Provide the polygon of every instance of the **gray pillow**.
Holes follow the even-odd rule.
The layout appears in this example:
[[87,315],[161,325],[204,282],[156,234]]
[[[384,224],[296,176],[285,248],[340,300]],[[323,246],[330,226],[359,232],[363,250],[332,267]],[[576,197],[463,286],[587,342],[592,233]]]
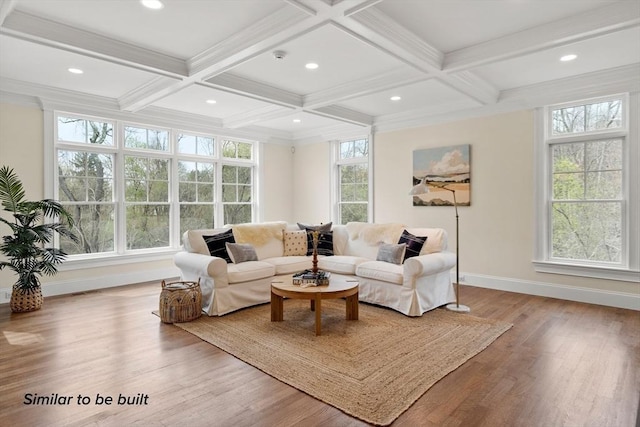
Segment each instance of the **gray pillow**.
[[225,245],[228,253],[233,263],[238,264],[243,262],[252,261],[256,261],[258,260],[256,252],[253,246],[249,244],[227,243]]
[[388,244],[382,243],[379,248],[376,260],[378,261],[382,261],[399,265],[402,264],[406,248],[406,244]]

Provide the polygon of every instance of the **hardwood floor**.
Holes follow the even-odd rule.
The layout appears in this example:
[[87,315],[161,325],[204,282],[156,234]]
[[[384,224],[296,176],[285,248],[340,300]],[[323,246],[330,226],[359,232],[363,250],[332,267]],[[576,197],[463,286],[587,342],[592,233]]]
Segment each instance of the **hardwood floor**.
[[[158,308],[159,283],[136,285],[46,299],[42,311],[11,315],[8,304],[0,305],[0,426],[363,426],[362,422],[271,377],[172,325],[166,325],[150,312]],[[470,287],[461,287],[462,301],[473,309],[471,315],[508,321],[515,326],[474,358],[441,380],[395,421],[394,426],[560,426],[635,427],[640,393],[640,312]],[[56,396],[71,396],[69,404],[42,404]],[[96,396],[114,398],[111,404],[96,405]],[[78,396],[84,397],[90,404],[78,403]]]

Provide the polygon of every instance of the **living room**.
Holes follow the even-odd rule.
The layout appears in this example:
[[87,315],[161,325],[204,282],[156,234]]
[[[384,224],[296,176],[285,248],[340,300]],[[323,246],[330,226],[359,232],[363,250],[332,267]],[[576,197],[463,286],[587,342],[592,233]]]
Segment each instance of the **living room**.
[[[638,102],[640,87],[640,11],[637,1],[558,2],[556,8],[532,3],[473,6],[468,2],[450,31],[437,23],[455,16],[453,7],[429,2],[393,2],[389,0],[350,2],[298,1],[247,2],[250,6],[234,6],[229,2],[184,2],[190,13],[213,13],[220,33],[208,33],[203,39],[228,41],[218,45],[186,34],[192,53],[141,55],[162,50],[134,31],[129,24],[110,34],[107,23],[120,15],[106,2],[94,2],[102,21],[80,6],[74,18],[72,2],[59,2],[61,9],[36,1],[3,1],[0,5],[0,164],[12,167],[22,180],[30,200],[61,195],[55,183],[55,151],[70,147],[54,143],[57,119],[66,115],[112,120],[116,127],[129,123],[256,142],[252,222],[340,223],[336,186],[336,152],[340,142],[367,139],[369,172],[366,222],[407,224],[416,227],[443,227],[449,234],[449,250],[459,250],[461,299],[472,306],[472,316],[494,296],[511,300],[513,293],[621,309],[638,325],[640,265]],[[624,129],[614,134],[625,141],[621,253],[613,267],[590,262],[561,269],[550,256],[545,234],[549,229],[547,162],[549,138],[545,131],[552,109],[591,104],[619,99],[624,107]],[[169,247],[134,252],[124,248],[125,231],[116,231],[114,254],[69,257],[56,276],[42,279],[45,298],[139,283],[154,283],[180,275],[172,257],[180,248],[180,230],[173,226]],[[415,151],[461,145],[470,145],[471,205],[459,207],[459,233],[453,207],[415,206],[411,195]],[[273,89],[279,72],[284,80],[300,72],[274,68],[294,59],[306,36],[314,47],[327,36],[329,53],[354,69],[312,78],[306,88]],[[79,82],[40,69],[67,66],[67,56],[103,66],[104,88],[87,71]],[[203,113],[208,106],[186,107],[190,90],[205,100],[214,95],[222,105],[226,96],[248,98],[246,111]],[[412,50],[401,27],[420,39],[440,46],[436,69],[423,50]],[[0,271],[0,303],[7,303],[14,278],[8,270]],[[409,88],[393,107],[374,105],[373,94],[386,100],[405,86]],[[129,3],[126,13],[154,29],[153,21]],[[560,63],[556,55],[579,51],[574,62]],[[412,15],[428,20],[440,33],[426,31]],[[372,22],[386,22],[389,34],[371,29]],[[467,24],[470,37],[484,37],[471,44],[459,32]],[[187,74],[169,68],[178,62],[192,67]],[[167,1],[160,13],[169,14],[179,3]],[[360,62],[351,49],[354,42],[363,51]],[[585,57],[597,47],[602,61]],[[487,22],[472,26],[474,13]],[[16,317],[3,310],[7,326]],[[160,62],[170,56],[190,60]],[[368,67],[377,73],[356,75]],[[34,49],[31,56],[21,54],[26,47]],[[294,118],[309,128],[295,128]],[[321,62],[317,72],[330,66]],[[254,77],[265,73],[261,84]],[[467,297],[477,298],[475,306]]]

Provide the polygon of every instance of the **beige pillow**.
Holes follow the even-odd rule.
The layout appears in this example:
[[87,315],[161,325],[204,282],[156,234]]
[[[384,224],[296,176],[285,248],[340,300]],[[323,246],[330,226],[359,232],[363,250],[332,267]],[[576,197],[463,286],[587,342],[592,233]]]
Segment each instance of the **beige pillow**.
[[284,251],[284,256],[303,256],[307,254],[307,234],[305,230],[293,231],[288,231],[284,230],[283,233]]

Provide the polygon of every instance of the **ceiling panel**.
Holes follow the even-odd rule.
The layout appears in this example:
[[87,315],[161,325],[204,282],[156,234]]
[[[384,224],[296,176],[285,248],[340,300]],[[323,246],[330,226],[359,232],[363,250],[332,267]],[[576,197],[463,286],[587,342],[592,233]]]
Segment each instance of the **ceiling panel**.
[[[398,60],[349,35],[332,25],[326,25],[278,47],[273,50],[283,50],[287,55],[282,59],[275,59],[272,51],[263,54],[235,68],[232,73],[301,95],[305,95],[330,88],[335,86],[392,70],[404,65]],[[314,70],[307,70],[304,65],[309,62],[315,62],[320,66]]]
[[[40,45],[18,39],[0,35],[0,77],[7,78],[68,90],[112,98],[117,98],[157,77],[155,74],[128,67],[124,67],[105,61],[66,51]],[[71,74],[67,69],[71,67],[80,68],[85,72],[81,75]]]
[[[352,99],[341,103],[340,105],[349,108],[374,116],[393,114],[414,110],[461,103],[466,101],[470,107],[477,104],[473,101],[435,79],[433,79],[392,89],[382,91],[369,95]],[[393,96],[400,96],[401,100],[395,101],[390,99]]]
[[182,59],[187,59],[222,41],[230,35],[249,26],[265,16],[289,6],[279,0],[163,0],[165,7],[160,10],[151,10],[144,7],[136,0],[83,0],[20,0],[15,7],[19,10],[45,17],[89,31]]
[[[269,103],[200,85],[192,85],[180,91],[161,99],[153,104],[155,106],[201,115],[224,119],[235,115],[271,105]],[[210,104],[205,101],[214,100],[216,104]]]
[[[259,126],[287,131],[292,133],[292,134],[309,132],[314,129],[320,129],[345,124],[342,122],[314,114],[302,112],[293,111],[291,115],[261,122]],[[362,129],[362,127],[354,125],[350,125],[355,129]],[[294,120],[301,120],[298,122],[294,122]]]
[[568,0],[538,1],[511,0],[503,1],[492,0],[488,1],[441,1],[402,0],[398,1],[384,1],[375,6],[441,51],[447,53],[549,22],[568,17],[584,11],[608,5],[616,1],[608,0]]
[[[604,36],[512,59],[480,67],[475,72],[500,89],[513,88],[591,72],[640,62],[640,28],[636,27]],[[561,62],[558,58],[568,54],[574,54],[578,55],[577,59],[569,62]]]

